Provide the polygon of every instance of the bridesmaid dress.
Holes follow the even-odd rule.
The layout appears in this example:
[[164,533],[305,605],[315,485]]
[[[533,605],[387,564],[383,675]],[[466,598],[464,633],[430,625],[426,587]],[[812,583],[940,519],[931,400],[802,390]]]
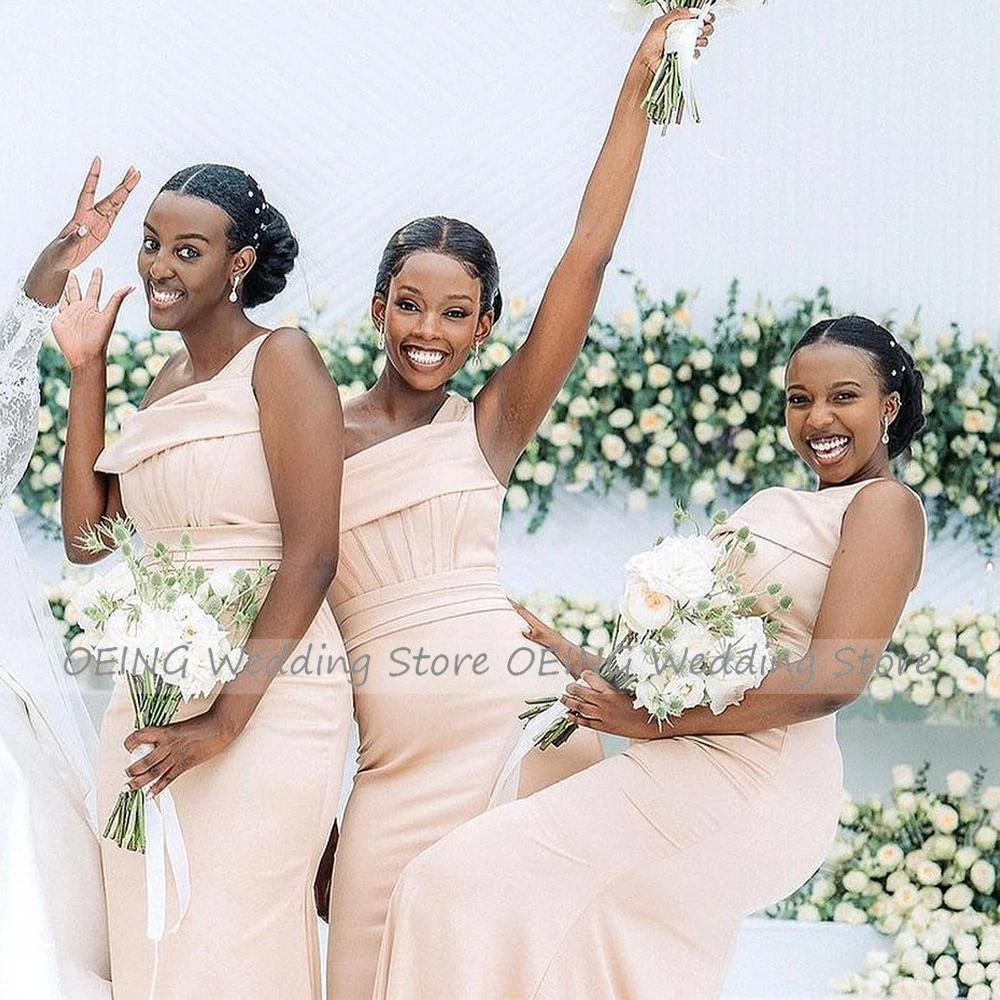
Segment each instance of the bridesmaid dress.
[[98,739],[74,679],[66,669],[64,648],[49,609],[41,594],[8,502],[29,462],[38,431],[39,399],[38,352],[57,310],[40,306],[20,290],[0,318],[0,804],[0,997],[39,1000],[109,1000],[111,991],[105,909],[97,831],[95,765]]
[[[527,799],[501,806],[464,825],[413,861],[402,874],[393,893],[381,950],[375,997],[395,1000],[532,998],[538,1000],[705,1000],[719,996],[740,925],[746,916],[794,891],[820,867],[833,841],[842,800],[842,766],[834,715],[756,733],[635,741],[626,751]],[[794,655],[806,652],[838,541],[844,511],[866,482],[808,493],[780,487],[759,492],[712,533],[721,535],[747,525],[758,539],[758,550],[745,565],[745,583],[757,589],[776,579],[796,600],[785,618],[781,641]]]
[[[456,827],[485,810],[514,720],[526,697],[561,692],[567,677],[555,660],[541,668],[534,645],[523,636],[524,621],[514,612],[499,583],[496,556],[504,487],[497,481],[479,446],[471,401],[449,394],[431,424],[407,431],[348,458],[345,465],[340,564],[330,595],[354,671],[354,707],[360,733],[359,766],[344,817],[333,870],[328,961],[328,1000],[369,1000],[373,987],[378,951],[389,898],[398,875],[408,861]],[[524,795],[602,759],[600,741],[590,732],[559,749],[528,755],[519,789]]]
[[[350,722],[350,684],[343,666],[327,674],[282,672],[274,678],[240,736],[218,756],[184,773],[170,785],[190,860],[191,902],[180,928],[171,934],[178,907],[172,881],[168,879],[167,932],[160,944],[155,996],[164,1000],[210,997],[246,1000],[321,1000],[321,975],[312,883],[339,800]],[[251,381],[255,359],[266,335],[248,343],[214,378],[173,392],[130,417],[119,439],[102,452],[96,468],[120,476],[123,503],[145,543],[176,546],[183,531],[192,537],[189,563],[214,569],[281,562],[281,535],[260,434],[258,409]],[[147,1000],[155,951],[146,936],[145,858],[102,839],[115,1000]],[[107,818],[122,786],[129,757],[122,743],[135,726],[127,688],[119,676],[101,729],[98,768],[100,816]],[[329,607],[325,603],[287,663],[300,654],[344,656],[342,642]],[[214,696],[181,704],[176,721],[205,712]]]

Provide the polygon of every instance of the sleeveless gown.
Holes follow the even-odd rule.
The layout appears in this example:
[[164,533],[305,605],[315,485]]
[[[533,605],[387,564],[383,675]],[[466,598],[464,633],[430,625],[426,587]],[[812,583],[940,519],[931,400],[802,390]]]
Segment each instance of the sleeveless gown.
[[[561,692],[567,678],[559,663],[539,664],[535,645],[522,636],[523,620],[513,611],[499,583],[496,556],[504,487],[497,481],[479,446],[471,401],[449,394],[431,424],[407,431],[348,458],[345,467],[340,565],[330,596],[355,673],[354,706],[360,733],[359,765],[342,825],[333,874],[328,961],[328,1000],[369,1000],[386,911],[397,876],[408,861],[462,823],[484,811],[515,718],[527,697]],[[526,759],[519,791],[535,791],[602,758],[600,742],[594,733],[583,734],[561,749],[532,754]]]
[[[275,676],[241,735],[219,755],[181,775],[170,785],[190,859],[191,903],[178,931],[170,933],[178,912],[173,882],[168,880],[167,931],[161,943],[155,996],[164,1000],[201,997],[253,999],[321,1000],[321,975],[312,883],[338,803],[350,724],[350,684],[342,666],[332,673],[293,674],[290,670]],[[161,541],[174,548],[185,530],[192,536],[190,563],[211,569],[281,562],[281,535],[260,433],[259,415],[251,381],[255,359],[266,335],[250,342],[213,378],[169,394],[131,417],[118,440],[102,452],[96,468],[120,476],[123,503],[146,545]],[[115,1000],[147,1000],[151,979],[154,947],[146,937],[145,859],[102,838]],[[101,727],[98,768],[100,817],[104,823],[123,784],[129,757],[122,743],[135,726],[126,685],[119,677]],[[343,656],[342,638],[325,602],[292,657],[307,651]],[[205,712],[216,693],[180,705],[175,722]]]
[[[381,950],[375,997],[395,1000],[531,998],[535,1000],[704,1000],[718,996],[743,918],[794,891],[819,868],[834,840],[842,798],[842,764],[833,715],[756,733],[636,741],[624,752],[531,797],[499,807],[464,825],[413,861],[402,874],[394,891]],[[795,601],[785,618],[781,644],[798,656],[806,651],[839,539],[843,512],[867,482],[806,493],[781,487],[760,491],[712,533],[718,535],[747,526],[757,535],[758,549],[744,566],[744,583],[759,589],[772,579],[781,582]]]

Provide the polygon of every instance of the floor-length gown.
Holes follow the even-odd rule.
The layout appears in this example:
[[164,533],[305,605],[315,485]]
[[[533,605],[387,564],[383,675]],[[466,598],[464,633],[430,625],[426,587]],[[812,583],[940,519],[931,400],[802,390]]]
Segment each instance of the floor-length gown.
[[[242,733],[221,754],[183,774],[170,785],[190,859],[191,905],[177,932],[166,934],[160,945],[156,997],[165,1000],[275,1000],[320,1000],[321,979],[312,883],[339,800],[350,719],[350,685],[342,664],[331,673],[295,673],[288,668],[273,679]],[[189,563],[214,569],[280,562],[281,534],[260,434],[259,414],[250,378],[263,337],[250,342],[214,378],[170,393],[129,418],[119,439],[102,453],[97,468],[120,476],[123,504],[145,542],[176,546],[183,531],[192,537]],[[154,950],[146,937],[144,857],[102,840],[115,1000],[147,1000]],[[110,815],[130,759],[122,743],[135,726],[127,689],[119,676],[100,732],[99,807],[102,818]],[[318,664],[319,654],[343,657],[342,640],[329,608],[325,603],[286,664],[312,646],[310,664]],[[176,721],[204,712],[210,701],[202,698],[180,706]],[[177,903],[172,882],[168,888],[167,928],[175,922]]]
[[[672,738],[631,743],[630,749],[531,797],[498,808],[464,825],[409,864],[396,885],[382,945],[375,997],[396,1000],[500,1000],[705,1000],[719,996],[740,924],[746,916],[794,891],[820,867],[834,839],[842,797],[842,764],[833,716],[750,734]],[[717,536],[747,525],[755,534],[759,547],[744,567],[744,582],[758,591],[770,581],[779,581],[795,599],[778,641],[797,656],[808,648],[847,506],[867,482],[807,493],[778,487],[757,493],[715,532]]]
[[14,517],[7,504],[30,458],[39,427],[38,352],[56,310],[37,305],[20,290],[0,319],[0,997],[39,1000],[108,1000],[111,995],[106,919],[95,806],[96,736],[75,680],[65,668],[62,641],[28,560]]
[[[537,647],[523,636],[524,623],[510,605],[498,580],[497,547],[504,488],[496,479],[479,446],[471,401],[449,394],[431,424],[407,431],[346,459],[340,561],[331,596],[355,674],[354,705],[360,732],[359,766],[342,825],[333,875],[328,963],[329,1000],[366,1000],[371,994],[386,909],[397,875],[412,857],[485,808],[516,716],[527,697],[561,692],[567,677],[554,658],[541,667]],[[562,748],[528,756],[519,786],[523,794],[541,788],[602,758],[596,734],[586,734]]]

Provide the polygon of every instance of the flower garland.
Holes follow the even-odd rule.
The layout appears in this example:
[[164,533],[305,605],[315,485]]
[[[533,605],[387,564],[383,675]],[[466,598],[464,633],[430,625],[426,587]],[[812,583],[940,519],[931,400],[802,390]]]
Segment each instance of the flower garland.
[[873,925],[882,933],[895,936],[892,952],[872,953],[863,972],[838,977],[833,986],[841,992],[867,996],[996,998],[1000,993],[1000,901],[996,879],[1000,863],[1000,786],[984,787],[984,768],[971,777],[965,770],[948,773],[944,792],[932,792],[927,785],[928,763],[915,772],[906,764],[892,769],[893,788],[888,803],[876,794],[862,802],[846,802],[841,813],[838,835],[826,864],[804,887],[767,911],[774,918]]
[[[813,322],[834,313],[825,288],[809,299],[794,299],[781,316],[769,305],[739,310],[737,284],[732,285],[727,308],[708,336],[692,332],[687,293],[679,292],[672,301],[653,301],[640,281],[635,283],[635,304],[611,322],[593,319],[585,348],[539,431],[516,468],[506,498],[507,509],[530,512],[529,533],[540,527],[550,508],[557,483],[568,492],[595,491],[606,494],[615,484],[627,487],[627,508],[644,509],[650,497],[664,493],[710,512],[720,501],[731,508],[761,488],[778,485],[809,489],[811,475],[793,451],[783,424],[783,362],[791,346]],[[899,470],[904,480],[924,496],[933,536],[949,533],[971,539],[984,554],[992,556],[1000,530],[1000,437],[996,434],[1000,393],[1000,349],[983,333],[964,344],[956,327],[939,337],[933,348],[921,342],[915,321],[895,331],[911,349],[925,378],[927,423]],[[15,507],[55,518],[68,399],[68,371],[52,343],[44,346],[40,361],[43,402],[39,416],[40,436]],[[108,347],[108,434],[114,436],[178,342],[172,335],[154,334],[133,342],[118,332]],[[353,330],[326,326],[321,311],[300,324],[314,337],[345,399],[371,386],[385,362],[370,323]],[[523,300],[514,299],[506,318],[483,351],[480,369],[464,369],[453,379],[454,390],[472,396],[526,336],[531,318]]]

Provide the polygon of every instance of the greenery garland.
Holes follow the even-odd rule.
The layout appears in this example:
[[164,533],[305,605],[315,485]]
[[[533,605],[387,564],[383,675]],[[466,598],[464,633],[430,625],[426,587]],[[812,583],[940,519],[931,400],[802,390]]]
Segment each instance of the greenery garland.
[[[817,320],[834,313],[825,288],[809,299],[792,299],[780,314],[767,304],[740,311],[736,282],[731,287],[727,309],[707,336],[692,332],[686,292],[679,292],[672,301],[653,301],[640,281],[634,284],[635,304],[611,321],[594,319],[582,355],[516,470],[505,500],[509,509],[530,511],[529,532],[538,529],[548,513],[557,483],[570,492],[607,492],[618,483],[628,487],[627,507],[637,510],[661,492],[711,512],[718,502],[733,507],[761,488],[778,485],[809,489],[812,477],[791,446],[783,426],[782,364],[794,342]],[[954,326],[930,347],[920,340],[917,320],[897,328],[890,318],[883,321],[910,347],[925,378],[927,423],[898,472],[923,495],[934,537],[946,532],[970,539],[991,558],[1000,528],[1000,435],[996,434],[1000,393],[1000,349],[981,333],[965,344]],[[68,370],[52,342],[43,347],[40,362],[42,396],[37,447],[19,491],[18,512],[29,509],[55,520],[68,401]],[[134,341],[116,332],[109,345],[107,430],[113,438],[179,341],[173,335],[153,334]],[[371,385],[385,361],[368,322],[353,330],[326,325],[321,312],[299,324],[314,337],[345,399]],[[526,336],[532,318],[523,301],[514,299],[505,320],[483,350],[480,369],[465,368],[453,381],[454,390],[471,396]]]

